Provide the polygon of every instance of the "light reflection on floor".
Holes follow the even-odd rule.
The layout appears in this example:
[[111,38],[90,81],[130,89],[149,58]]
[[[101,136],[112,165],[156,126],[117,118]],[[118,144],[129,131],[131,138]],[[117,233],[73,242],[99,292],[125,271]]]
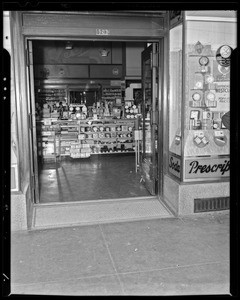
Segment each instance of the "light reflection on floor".
[[135,156],[108,155],[96,155],[86,159],[64,160],[57,164],[53,163],[44,164],[39,176],[40,180],[40,203],[42,203],[76,201],[121,198],[149,196],[148,192],[140,181],[140,174],[135,172]]

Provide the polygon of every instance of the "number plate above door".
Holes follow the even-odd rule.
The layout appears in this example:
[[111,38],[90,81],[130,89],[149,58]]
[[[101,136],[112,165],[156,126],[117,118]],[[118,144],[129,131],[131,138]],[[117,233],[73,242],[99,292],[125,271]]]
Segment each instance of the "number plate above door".
[[96,29],[96,35],[102,35],[107,36],[105,35],[110,35],[110,29]]

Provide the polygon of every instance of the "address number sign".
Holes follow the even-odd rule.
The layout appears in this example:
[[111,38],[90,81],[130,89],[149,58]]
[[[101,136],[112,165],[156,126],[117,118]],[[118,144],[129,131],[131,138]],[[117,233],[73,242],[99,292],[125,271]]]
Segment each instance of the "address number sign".
[[102,35],[107,36],[105,35],[110,35],[110,29],[96,29],[96,35]]

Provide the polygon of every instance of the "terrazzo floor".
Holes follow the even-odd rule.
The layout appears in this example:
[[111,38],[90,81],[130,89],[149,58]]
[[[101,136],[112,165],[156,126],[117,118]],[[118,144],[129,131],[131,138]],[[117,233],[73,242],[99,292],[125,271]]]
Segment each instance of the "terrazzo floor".
[[113,155],[94,155],[89,158],[83,159],[65,159],[58,163],[45,163],[40,171],[39,177],[40,195],[40,203],[78,201],[104,199],[126,198],[133,197],[145,197],[150,195],[142,183],[140,183],[140,174],[135,172],[135,155],[121,155],[115,154]]

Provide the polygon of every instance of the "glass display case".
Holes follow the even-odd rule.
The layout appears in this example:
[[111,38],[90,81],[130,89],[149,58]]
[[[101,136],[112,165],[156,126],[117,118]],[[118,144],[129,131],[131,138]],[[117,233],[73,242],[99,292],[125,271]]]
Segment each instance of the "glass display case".
[[184,182],[199,181],[206,181],[228,179],[230,172],[230,131],[223,125],[222,116],[230,110],[230,68],[231,54],[236,45],[236,19],[233,11],[229,18],[224,18],[217,12],[201,12],[186,12],[182,24],[170,30],[170,67],[169,71],[170,77],[169,104],[169,174],[179,180]]

